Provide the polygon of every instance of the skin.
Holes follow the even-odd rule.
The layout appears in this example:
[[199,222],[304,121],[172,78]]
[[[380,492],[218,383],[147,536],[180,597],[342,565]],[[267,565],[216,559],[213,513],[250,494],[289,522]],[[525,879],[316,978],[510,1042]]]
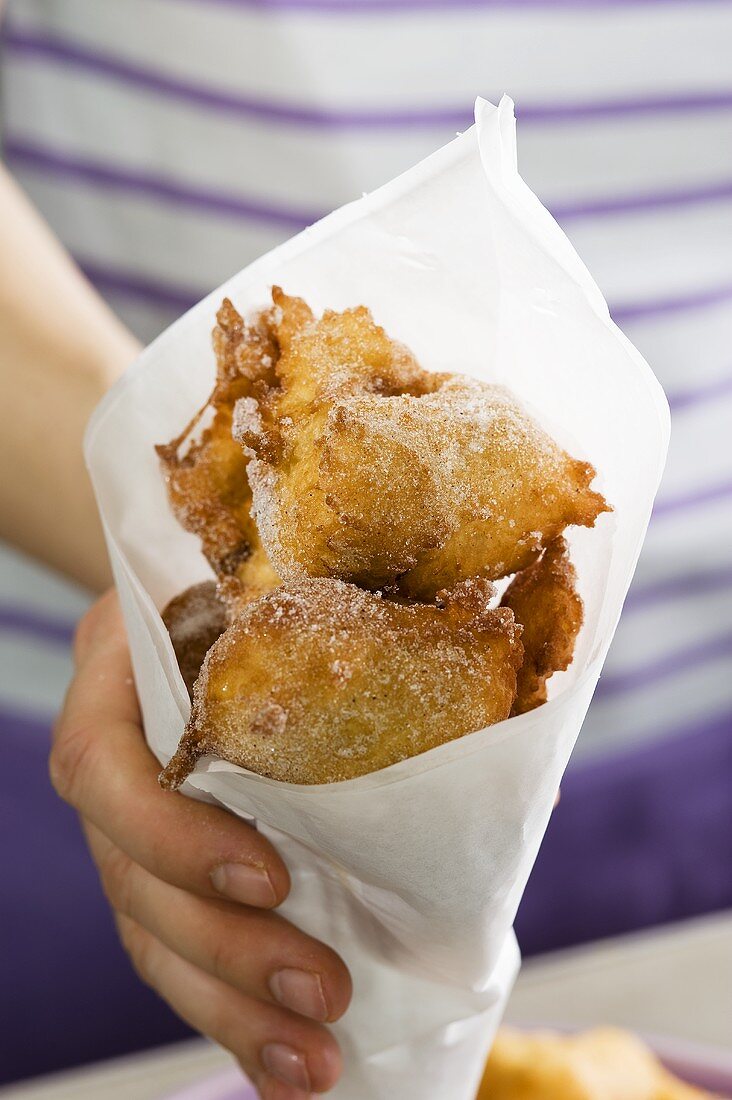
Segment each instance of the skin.
[[[340,1054],[323,1021],[339,1018],[350,1000],[351,983],[345,966],[330,949],[304,935],[272,912],[287,894],[290,879],[276,852],[257,833],[232,816],[159,789],[157,763],[147,749],[141,727],[122,622],[114,595],[108,595],[81,621],[76,646],[77,667],[56,732],[50,770],[58,793],[79,811],[93,857],[115,913],[120,937],[140,975],[191,1025],[229,1049],[252,1076],[265,1100],[295,1100],[333,1086],[340,1072]],[[94,592],[109,585],[110,572],[95,503],[82,458],[82,433],[94,406],[139,352],[139,344],[97,295],[12,179],[0,164],[0,400],[7,411],[0,436],[0,464],[14,476],[0,479],[0,537]],[[277,1004],[268,982],[282,968],[319,975],[326,1007],[319,1022]],[[213,885],[212,872],[228,863],[252,865],[268,873],[258,888],[229,900]],[[297,1087],[265,1068],[262,1051],[279,1043],[301,1054],[307,1088]],[[278,1064],[292,1078],[294,1066],[285,1059]]]
[[[49,771],[56,791],[78,811],[122,940],[139,975],[187,1022],[228,1049],[255,1082],[264,1100],[295,1100],[332,1087],[341,1072],[341,1057],[336,1042],[323,1024],[341,1017],[350,1001],[351,985],[346,966],[332,950],[296,929],[274,911],[288,894],[290,876],[274,848],[257,832],[224,811],[158,788],[159,765],[144,743],[123,623],[116,595],[110,591],[81,621],[75,644],[76,671],[55,730]],[[322,995],[317,1003],[317,1021],[278,1004],[276,975],[285,970],[317,975]],[[230,900],[219,869],[233,865],[251,869],[256,877],[248,905],[240,892]],[[305,1089],[272,1074],[269,1060],[273,1043],[290,1051],[290,1073]],[[135,815],[128,813],[134,799]]]
[[108,586],[111,577],[98,516],[82,455],[81,441],[88,416],[110,385],[139,352],[139,344],[98,297],[8,174],[0,168],[0,405],[6,412],[0,437],[0,468],[13,474],[0,479],[0,536],[80,583],[98,591]]

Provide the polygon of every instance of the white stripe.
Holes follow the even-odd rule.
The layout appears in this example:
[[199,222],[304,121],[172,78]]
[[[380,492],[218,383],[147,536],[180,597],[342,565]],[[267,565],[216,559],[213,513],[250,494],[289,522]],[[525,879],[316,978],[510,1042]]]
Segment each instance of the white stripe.
[[[683,416],[674,417],[667,464],[658,497],[659,501],[684,495],[709,486],[732,480],[732,447],[729,442],[732,429],[732,393],[711,402],[688,409]],[[727,505],[732,513],[732,495]]]
[[588,10],[466,10],[447,6],[441,11],[361,16],[267,11],[214,5],[172,4],[166,0],[109,0],[102,3],[74,0],[51,5],[39,0],[26,0],[12,9],[15,26],[52,26],[70,33],[75,39],[166,72],[281,101],[356,107],[404,104],[471,102],[478,92],[492,97],[504,91],[533,100],[589,98],[686,91],[712,91],[730,84],[729,45],[732,40],[732,7],[716,3],[675,4]]
[[713,570],[729,566],[732,537],[732,507],[728,498],[669,516],[653,519],[648,530],[642,556],[643,576],[667,577],[678,573],[681,564],[690,563],[696,568]]
[[[115,133],[111,163],[151,168],[148,124],[169,137],[173,157],[160,156],[158,164],[168,162],[183,168],[184,178],[196,184],[217,187],[279,203],[326,209],[352,197],[426,152],[427,148],[398,150],[393,140],[361,143],[357,151],[321,137],[300,139],[291,149],[268,142],[248,146],[252,134],[242,134],[240,146],[232,144],[232,133],[198,132],[194,123],[186,141],[189,114],[169,107],[161,108],[139,128],[128,124],[140,105],[102,88],[96,93],[92,79],[35,74],[34,81],[20,70],[8,83],[8,112],[12,130],[19,129],[32,140],[52,142],[56,149],[67,118],[77,117],[78,123],[71,150],[93,158],[104,139],[109,149],[108,133]],[[569,223],[568,233],[609,299],[629,301],[680,292],[732,279],[732,252],[722,247],[725,237],[732,240],[732,202],[666,210]],[[275,242],[284,234],[262,228],[237,226],[235,233],[251,234],[257,243],[248,255],[258,255],[260,241]],[[210,158],[189,156],[199,140],[202,148],[217,150]],[[234,270],[226,263],[232,249],[223,252],[220,270]],[[197,215],[175,211],[184,220],[196,221]],[[83,215],[79,232],[92,233]],[[177,118],[177,126],[167,127],[165,116]],[[237,189],[238,179],[247,179],[247,189]],[[293,182],[292,163],[298,164],[297,182]],[[173,273],[182,270],[176,252]],[[65,183],[58,187],[73,190],[75,184]],[[23,121],[32,117],[38,119],[33,126]],[[267,145],[270,156],[266,158],[260,151]],[[561,149],[556,150],[556,162],[561,162]],[[167,139],[161,139],[161,149],[167,149]],[[133,200],[137,209],[143,200]]]
[[[10,55],[3,62],[3,113],[7,132],[49,148],[109,164],[149,172],[164,171],[185,183],[247,197],[263,197],[273,202],[326,211],[382,184],[435,150],[454,136],[450,127],[409,127],[396,131],[331,131],[287,125],[269,126],[261,122],[212,113],[103,80],[94,75],[43,62],[31,64]],[[548,205],[709,185],[732,177],[728,148],[732,143],[732,110],[707,116],[682,115],[667,119],[644,115],[623,119],[600,119],[567,127],[519,125],[520,165],[527,181]],[[191,156],[192,149],[205,150],[205,155]],[[150,134],[160,135],[152,144]]]
[[598,118],[566,125],[542,125],[518,124],[519,165],[524,178],[548,206],[613,197],[689,189],[732,178],[732,159],[728,153],[732,143],[732,115],[731,111],[709,114],[637,115],[620,118]]
[[689,649],[699,643],[717,638],[732,631],[732,584],[709,592],[697,592],[664,600],[635,610],[626,610],[621,619],[605,671],[610,678],[616,673],[629,672]]
[[180,311],[170,310],[157,306],[153,303],[136,300],[132,300],[129,296],[103,290],[102,295],[116,314],[143,344],[148,344],[154,339],[178,317]]
[[580,735],[575,754],[577,758],[619,750],[630,745],[659,740],[673,733],[705,724],[717,715],[728,714],[732,708],[732,678],[729,674],[729,654],[716,661],[680,672],[658,684],[610,699],[597,698],[593,701]]
[[732,302],[725,301],[694,311],[626,321],[622,326],[627,335],[649,361],[664,387],[670,392],[678,391],[722,377],[732,371]]
[[[39,180],[33,172],[19,174],[51,221],[74,248],[124,262],[128,256],[137,258],[137,265],[173,282],[209,287],[291,234],[287,229],[219,218],[140,196],[120,196],[69,180]],[[568,226],[568,234],[610,302],[641,302],[732,282],[732,250],[725,247],[726,240],[732,240],[732,203],[724,206],[648,213]]]
[[90,598],[81,587],[61,578],[58,574],[33,562],[6,544],[0,543],[0,605],[11,606],[21,603],[25,607],[51,613],[59,618],[72,622],[79,618],[89,606]]
[[[25,65],[10,58],[6,63],[6,92],[2,106],[8,132],[83,157],[148,172],[162,171],[191,185],[325,212],[381,184],[434,151],[455,136],[450,129],[350,135],[286,126],[270,129],[263,124],[194,110],[183,104],[110,84],[91,75],[60,68]],[[160,135],[151,149],[150,134]],[[192,150],[205,150],[205,155],[192,155]],[[140,112],[144,112],[144,125],[139,125]]]
[[290,235],[269,227],[206,217],[170,204],[166,205],[140,197],[122,197],[82,185],[36,179],[35,174],[20,172],[19,178],[33,200],[44,212],[71,251],[92,261],[118,269],[130,269],[170,283],[175,286],[198,288],[204,293]]
[[35,638],[27,638],[21,634],[11,635],[0,632],[0,666],[3,672],[0,694],[2,702],[27,713],[32,716],[44,715],[53,716],[60,707],[73,670],[70,651],[56,644],[45,644]]
[[567,224],[567,234],[610,302],[640,302],[690,293],[720,284],[732,285],[732,202],[677,210],[663,210]]

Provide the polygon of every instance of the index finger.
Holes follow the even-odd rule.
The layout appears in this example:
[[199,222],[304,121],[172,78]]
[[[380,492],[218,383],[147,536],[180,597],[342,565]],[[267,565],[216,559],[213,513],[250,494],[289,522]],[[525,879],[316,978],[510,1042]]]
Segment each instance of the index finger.
[[157,780],[160,767],[144,740],[121,613],[115,594],[107,594],[81,623],[77,640],[78,667],[56,726],[50,765],[51,779],[58,793],[130,857],[160,879],[195,893],[270,908],[282,902],[289,891],[289,876],[283,861],[266,838],[226,811],[161,789]]

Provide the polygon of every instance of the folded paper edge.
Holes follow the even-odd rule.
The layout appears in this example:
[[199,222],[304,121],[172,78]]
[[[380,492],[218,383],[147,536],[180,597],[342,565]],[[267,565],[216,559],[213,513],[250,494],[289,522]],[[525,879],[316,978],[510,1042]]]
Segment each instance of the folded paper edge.
[[[255,279],[259,269],[308,248],[314,231],[323,239],[415,186],[475,151],[476,141],[484,172],[511,210],[519,211],[529,232],[544,248],[547,235],[553,246],[549,254],[577,283],[596,313],[613,331],[640,370],[658,419],[658,463],[654,489],[647,503],[648,519],[665,463],[670,431],[670,416],[667,399],[649,365],[611,319],[604,299],[592,276],[555,220],[518,174],[514,103],[505,94],[497,107],[479,96],[475,105],[476,125],[377,190],[336,210],[254,262],[247,269]],[[368,789],[406,782],[415,776],[449,764],[452,759],[484,749],[483,739],[489,736],[496,745],[519,734],[537,716],[529,714],[508,719],[439,746],[368,775],[329,784],[297,785],[274,780],[217,759],[194,772],[188,781],[195,788],[195,777],[216,773],[241,776],[261,784],[297,792],[300,796]],[[90,417],[84,436],[84,458],[96,491],[94,451],[99,431],[124,392],[144,370],[147,360],[153,356],[157,345],[178,327],[192,326],[210,303],[217,301],[230,283],[230,278],[189,309],[148,346],[102,399]],[[128,582],[148,613],[159,616],[158,609],[109,530],[102,502],[97,498],[107,540],[115,547],[116,556]],[[603,664],[596,653],[569,689],[542,705],[547,716],[566,707],[593,678],[596,684]],[[629,585],[645,535],[647,521],[639,527],[636,550],[626,576]],[[492,145],[501,172],[497,173],[493,167],[488,153]]]
[[[520,175],[518,168],[515,109],[513,100],[504,93],[497,107],[481,97],[475,102],[475,121],[480,155],[484,173],[495,189],[501,192],[508,208],[521,213],[524,227],[530,232],[534,241],[555,260],[585,294],[589,305],[631,356],[642,374],[656,409],[661,437],[659,441],[659,480],[664,467],[670,438],[671,421],[669,404],[664,390],[648,362],[613,320],[603,294],[594,278],[558,222]],[[491,151],[500,154],[491,159]],[[545,248],[548,240],[552,249]]]

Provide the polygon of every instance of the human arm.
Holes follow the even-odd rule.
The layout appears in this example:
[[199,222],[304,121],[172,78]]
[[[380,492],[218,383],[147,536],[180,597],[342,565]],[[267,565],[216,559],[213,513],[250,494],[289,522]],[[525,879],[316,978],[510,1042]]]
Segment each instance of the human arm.
[[138,342],[97,295],[4,167],[0,164],[0,406],[3,426],[0,435],[0,537],[93,590],[102,590],[109,582],[109,567],[90,483],[82,457],[83,430],[94,406],[140,350]]

